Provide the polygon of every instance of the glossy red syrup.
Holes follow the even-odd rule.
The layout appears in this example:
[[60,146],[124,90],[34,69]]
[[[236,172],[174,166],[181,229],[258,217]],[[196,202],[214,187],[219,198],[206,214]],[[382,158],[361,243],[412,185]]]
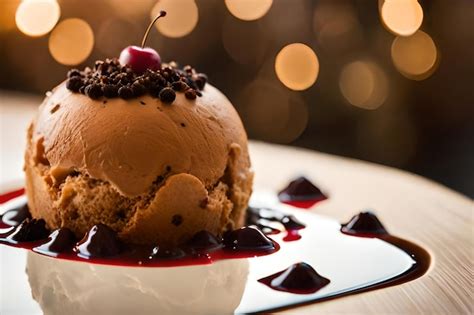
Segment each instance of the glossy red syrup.
[[[26,204],[17,207],[7,210],[1,219],[3,229],[0,229],[0,242],[6,245],[28,249],[44,255],[70,260],[85,261],[93,263],[126,266],[137,266],[164,267],[209,264],[222,259],[243,258],[262,256],[271,254],[279,250],[280,246],[256,227],[248,226],[226,233],[222,239],[206,231],[199,232],[184,246],[177,248],[161,248],[155,245],[137,245],[123,244],[117,237],[115,232],[108,227],[101,224],[93,226],[81,240],[77,240],[70,230],[63,228],[51,232],[47,229],[44,221],[31,219]],[[295,219],[281,214],[275,211],[274,217],[282,219],[284,224],[302,226]]]
[[299,230],[288,230],[283,238],[283,241],[288,242],[296,241],[302,238],[301,234],[300,234]]
[[[286,233],[282,240],[286,242],[296,241],[302,237],[300,232],[306,225],[294,217],[268,208],[249,208],[247,214],[247,227],[227,233],[221,238],[204,231],[199,232],[186,244],[178,248],[163,248],[152,245],[147,246],[127,245],[120,242],[113,231],[107,227],[99,225],[95,226],[80,240],[76,239],[73,233],[67,229],[59,229],[51,232],[46,229],[44,221],[31,219],[26,206],[22,205],[13,209],[7,209],[0,221],[0,243],[32,250],[38,253],[63,259],[81,261],[92,263],[122,266],[166,267],[209,264],[219,260],[262,256],[272,254],[280,249],[279,244],[266,235]],[[426,272],[430,263],[430,256],[425,250],[414,244],[388,234],[382,224],[372,212],[363,212],[353,217],[348,223],[341,226],[342,233],[358,237],[376,237],[403,250],[416,261],[412,268],[399,276],[362,288],[314,300],[321,301],[337,297],[394,285],[416,279]],[[275,290],[296,294],[310,294],[316,292],[328,284],[330,280],[319,274],[308,264],[302,262],[290,266],[286,269],[257,280]]]

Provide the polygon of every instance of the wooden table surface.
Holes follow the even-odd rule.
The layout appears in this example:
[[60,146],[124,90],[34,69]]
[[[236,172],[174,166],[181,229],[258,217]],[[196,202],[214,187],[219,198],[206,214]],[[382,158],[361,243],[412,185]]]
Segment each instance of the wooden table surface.
[[[255,178],[255,188],[277,190],[285,186],[289,179],[299,175],[304,175],[313,181],[329,195],[329,199],[317,205],[311,211],[329,216],[345,222],[360,210],[370,208],[374,210],[391,234],[410,240],[422,246],[430,252],[432,259],[430,270],[419,279],[400,285],[292,309],[285,313],[313,314],[473,314],[474,295],[473,267],[474,257],[474,201],[441,185],[418,176],[387,167],[310,151],[256,142],[252,142],[250,146]],[[0,92],[0,146],[1,158],[0,190],[17,182],[21,174],[21,168],[26,124],[33,115],[39,99]]]

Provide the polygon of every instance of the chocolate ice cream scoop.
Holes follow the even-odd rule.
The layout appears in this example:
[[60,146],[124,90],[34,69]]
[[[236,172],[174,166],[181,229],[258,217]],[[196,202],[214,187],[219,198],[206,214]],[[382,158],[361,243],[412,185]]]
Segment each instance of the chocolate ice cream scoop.
[[[142,95],[128,98],[102,96],[93,98],[70,89],[63,82],[46,97],[28,131],[28,142],[25,157],[26,187],[29,207],[33,218],[44,219],[50,229],[69,227],[79,239],[95,224],[104,224],[115,230],[122,241],[137,243],[152,243],[170,245],[184,243],[202,229],[219,236],[226,230],[242,226],[251,189],[253,173],[251,172],[247,146],[247,137],[239,116],[227,98],[218,90],[209,84],[202,85],[199,98],[186,98],[185,91],[170,83],[174,79],[183,80],[194,76],[192,68],[175,71],[169,66],[169,77],[161,83],[175,90],[176,97],[172,103],[162,101],[159,96],[145,89]],[[101,82],[112,78],[102,63],[98,63],[99,70],[86,70],[90,85],[99,84],[102,90],[107,86]],[[142,79],[131,74],[125,68],[124,87],[133,86],[126,78]],[[71,73],[69,77],[82,77],[79,73]],[[154,78],[161,81],[159,72]],[[153,82],[142,80],[151,86]]]

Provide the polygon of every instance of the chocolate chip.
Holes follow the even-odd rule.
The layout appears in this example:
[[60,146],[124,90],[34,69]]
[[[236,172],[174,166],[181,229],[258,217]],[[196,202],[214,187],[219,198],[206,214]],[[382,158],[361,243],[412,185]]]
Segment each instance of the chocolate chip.
[[181,127],[186,127],[186,124],[184,123],[180,123]]
[[156,85],[152,88],[149,88],[149,92],[152,97],[159,97],[160,92],[163,90],[163,87]]
[[172,85],[173,90],[181,92],[182,91],[184,91],[188,89],[188,85],[184,82],[182,81],[175,81],[177,82],[173,82]]
[[204,197],[203,201],[202,199],[199,205],[201,208],[205,209],[207,206],[209,202],[209,200],[207,196],[205,199]]
[[195,90],[191,89],[187,89],[185,92],[185,97],[188,99],[192,100],[196,99],[196,94]]
[[83,85],[83,80],[78,76],[72,76],[67,80],[66,85],[67,89],[68,89],[74,92],[78,92]]
[[143,101],[140,101],[141,106],[142,105],[146,105],[147,104]]
[[119,82],[119,83],[123,85],[127,85],[131,82],[130,81],[127,77],[122,77]]
[[99,69],[104,63],[104,61],[98,60],[95,62],[94,68],[97,69]]
[[181,78],[182,77],[178,74],[174,72],[175,73],[171,73],[170,78],[172,82],[177,81],[179,81]]
[[133,91],[130,87],[126,86],[123,86],[119,88],[118,93],[119,96],[124,99],[129,99],[133,97],[134,96]]
[[207,76],[201,73],[201,74],[196,75],[194,80],[197,86],[200,90],[203,90],[205,85],[207,81]]
[[182,216],[180,215],[174,215],[172,218],[171,223],[176,226],[178,226],[182,224],[183,220]]
[[172,166],[167,165],[166,167],[166,171],[169,172],[170,172],[172,168],[170,167]]
[[146,87],[141,84],[137,82],[134,82],[131,87],[132,90],[134,95],[136,96],[140,96],[146,93]]
[[153,97],[157,97],[166,103],[171,103],[176,99],[176,94],[173,90],[179,92],[183,92],[188,99],[194,99],[198,96],[202,95],[198,90],[203,89],[207,81],[207,76],[201,73],[196,73],[195,69],[188,65],[179,70],[177,63],[173,62],[156,71],[148,69],[145,73],[141,74],[134,73],[130,67],[120,65],[117,58],[96,61],[93,69],[86,67],[82,72],[77,69],[72,69],[68,74],[68,79],[66,83],[67,88],[72,91],[84,94],[94,99],[104,96],[110,98],[119,96],[125,99],[136,97],[148,93]]
[[113,98],[118,96],[118,86],[113,84],[108,84],[103,87],[103,93],[105,97],[109,98]]
[[161,75],[158,74],[156,77],[156,79],[155,79],[158,85],[163,86],[165,86],[167,83],[166,79]]
[[163,72],[166,73],[170,74],[174,71],[173,70],[170,66],[167,66],[163,67]]
[[101,97],[103,94],[102,87],[98,84],[89,84],[85,89],[85,91],[86,95],[93,99],[97,99]]
[[81,72],[77,69],[73,69],[69,70],[67,74],[68,78],[76,77],[76,76],[80,77],[81,76]]
[[167,88],[163,88],[159,94],[159,97],[162,102],[167,103],[171,103],[175,100],[176,96],[176,95],[174,91],[172,88],[166,87]]
[[194,68],[193,70],[192,66],[188,65],[187,65],[183,67],[183,71],[184,71],[188,73],[193,73]]

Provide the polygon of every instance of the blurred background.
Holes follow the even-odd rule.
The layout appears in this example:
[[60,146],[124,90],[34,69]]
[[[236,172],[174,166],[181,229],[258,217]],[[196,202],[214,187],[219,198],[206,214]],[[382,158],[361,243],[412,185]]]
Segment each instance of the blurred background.
[[156,49],[165,61],[175,60],[182,66],[189,64],[208,74],[211,83],[221,89],[231,100],[243,119],[250,138],[318,150],[323,152],[361,159],[404,169],[433,179],[474,198],[474,58],[474,2],[469,0],[448,1],[384,0],[335,1],[325,0],[100,0],[0,0],[0,93],[13,90],[41,95],[63,80],[70,67],[83,68],[96,60],[117,56],[124,47],[132,44],[139,45],[148,23],[162,8],[168,12],[167,17],[160,19],[148,38],[147,45]]

